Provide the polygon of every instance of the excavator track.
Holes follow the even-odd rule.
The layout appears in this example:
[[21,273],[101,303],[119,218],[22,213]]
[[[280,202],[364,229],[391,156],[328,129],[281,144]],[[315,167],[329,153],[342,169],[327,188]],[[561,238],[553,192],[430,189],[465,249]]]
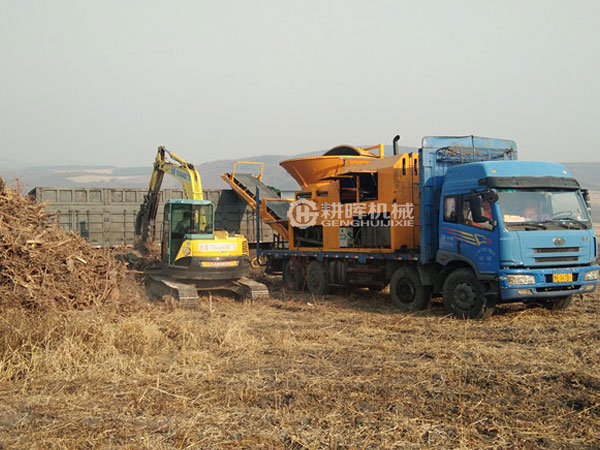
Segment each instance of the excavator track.
[[167,294],[172,296],[178,301],[180,308],[191,309],[198,307],[199,303],[198,290],[194,284],[180,282],[161,275],[150,275],[151,286],[151,290],[160,297]]
[[253,299],[251,300],[267,297],[269,296],[269,291],[265,285],[249,278],[245,277],[236,280],[233,284],[239,286],[239,295],[243,298]]
[[268,297],[269,293],[267,287],[263,284],[249,278],[245,277],[217,286],[205,287],[202,283],[188,282],[171,278],[158,273],[152,273],[152,271],[147,271],[146,276],[146,284],[149,295],[155,298],[161,298],[166,295],[170,295],[176,299],[180,307],[186,309],[194,309],[198,307],[200,303],[198,292],[221,292],[226,291],[234,294],[242,299],[249,299],[253,300]]

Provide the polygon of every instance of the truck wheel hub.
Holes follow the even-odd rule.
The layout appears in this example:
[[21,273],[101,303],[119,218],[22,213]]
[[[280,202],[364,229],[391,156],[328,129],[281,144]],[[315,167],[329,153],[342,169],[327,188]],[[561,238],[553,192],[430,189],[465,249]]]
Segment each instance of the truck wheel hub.
[[414,288],[411,283],[407,282],[399,282],[397,288],[398,296],[401,301],[405,303],[409,303],[412,302],[415,296],[415,292]]
[[463,310],[469,310],[473,308],[476,304],[477,296],[472,286],[466,283],[463,283],[456,286],[454,294],[454,299],[456,306]]

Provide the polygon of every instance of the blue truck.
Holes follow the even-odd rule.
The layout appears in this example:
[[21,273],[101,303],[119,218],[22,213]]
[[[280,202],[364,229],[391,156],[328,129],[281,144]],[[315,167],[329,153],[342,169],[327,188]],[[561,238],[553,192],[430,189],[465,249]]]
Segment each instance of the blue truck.
[[[266,198],[260,199],[260,192],[268,192],[258,179],[246,177],[244,183],[230,176],[230,183],[258,212],[270,211],[268,224],[287,227],[287,245],[276,248],[259,247],[259,253],[268,273],[281,273],[287,289],[307,289],[314,294],[326,294],[332,285],[362,286],[377,290],[389,285],[392,303],[407,310],[425,309],[434,296],[441,296],[447,309],[460,318],[485,318],[491,314],[497,304],[512,302],[536,303],[553,310],[566,309],[575,294],[592,293],[598,284],[597,245],[590,214],[589,196],[563,165],[547,162],[518,161],[516,143],[510,140],[467,136],[463,137],[425,137],[417,154],[399,154],[394,138],[394,155],[369,159],[363,151],[353,154],[351,146],[326,153],[322,163],[318,158],[291,160],[281,164],[301,181],[312,177],[311,183],[305,183],[289,205]],[[329,221],[335,201],[341,201],[344,210],[352,211],[347,223]],[[294,207],[306,208],[300,218],[312,213],[320,216],[305,225],[294,219]],[[314,178],[325,165],[336,169],[321,179]],[[403,220],[393,220],[396,209],[401,211]],[[344,161],[328,161],[334,156]]]
[[589,210],[589,197],[563,165],[549,162],[517,161],[516,145],[513,141],[475,137],[425,137],[420,152],[421,238],[420,264],[429,266],[427,280],[434,282],[434,290],[441,292],[447,308],[460,317],[485,317],[491,313],[495,304],[520,301],[538,303],[555,310],[567,308],[574,294],[594,292],[598,282],[597,245]]

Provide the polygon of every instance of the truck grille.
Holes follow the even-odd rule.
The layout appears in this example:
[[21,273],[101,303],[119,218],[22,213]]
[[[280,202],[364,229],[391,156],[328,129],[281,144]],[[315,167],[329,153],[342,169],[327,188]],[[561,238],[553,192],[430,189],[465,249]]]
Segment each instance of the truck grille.
[[577,262],[578,260],[578,256],[550,256],[546,257],[535,257],[534,259],[536,263],[560,262]]
[[579,247],[556,247],[552,248],[535,248],[533,249],[534,253],[562,253],[577,252],[579,251]]

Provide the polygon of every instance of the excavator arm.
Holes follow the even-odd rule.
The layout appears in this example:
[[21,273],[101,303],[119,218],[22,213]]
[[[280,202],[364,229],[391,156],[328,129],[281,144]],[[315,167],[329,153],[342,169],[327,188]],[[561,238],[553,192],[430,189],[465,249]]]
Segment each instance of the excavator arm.
[[186,199],[197,200],[203,200],[202,186],[200,177],[194,166],[166,149],[166,148],[160,145],[155,159],[153,172],[151,176],[148,193],[144,196],[144,200],[136,217],[135,232],[136,236],[141,237],[141,241],[147,241],[149,236],[154,236],[155,219],[156,219],[160,197],[160,191],[165,172],[169,174],[181,183]]

